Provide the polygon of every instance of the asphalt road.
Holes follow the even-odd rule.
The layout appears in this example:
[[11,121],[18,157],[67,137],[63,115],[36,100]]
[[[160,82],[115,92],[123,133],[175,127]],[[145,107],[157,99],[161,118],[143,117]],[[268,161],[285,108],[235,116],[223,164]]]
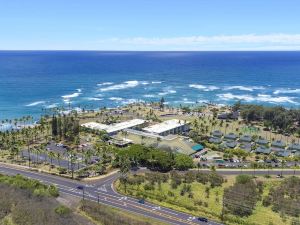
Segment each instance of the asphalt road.
[[[134,213],[153,218],[170,224],[182,225],[191,224],[189,225],[202,224],[218,225],[219,223],[210,220],[208,223],[198,221],[197,218],[191,215],[155,205],[151,203],[145,202],[145,204],[138,203],[137,199],[130,197],[124,196],[116,192],[113,188],[113,183],[120,174],[114,174],[100,180],[87,183],[72,180],[52,175],[26,170],[20,168],[4,165],[0,163],[0,173],[10,175],[22,174],[24,176],[41,181],[41,182],[49,185],[52,184],[57,186],[60,192],[72,196],[82,198],[83,196],[83,191],[77,188],[79,186],[83,186],[85,199],[97,202],[124,210]],[[221,174],[232,175],[241,174],[241,171],[235,170],[221,170],[223,171],[216,171]],[[269,170],[270,175],[275,175],[280,174],[280,170]],[[290,170],[288,171],[284,170],[282,175],[293,175],[294,171]],[[267,171],[258,170],[255,174],[260,175],[267,174]],[[253,172],[244,170],[243,173],[253,174]],[[296,171],[296,175],[300,175],[300,170]],[[140,172],[145,172],[145,169],[141,169]],[[209,170],[202,170],[205,171]]]
[[85,199],[97,202],[98,201],[103,204],[141,215],[159,220],[169,224],[182,225],[191,224],[189,225],[204,224],[217,225],[221,223],[210,221],[207,223],[198,221],[197,218],[191,215],[180,212],[146,202],[144,204],[138,203],[137,199],[121,195],[113,189],[113,182],[118,176],[118,174],[111,175],[103,179],[88,184],[81,182],[42,173],[26,170],[4,165],[0,163],[0,173],[10,175],[20,174],[27,177],[38,180],[43,183],[50,185],[51,184],[56,185],[60,192],[72,196],[82,198],[83,196],[83,191],[78,189],[78,186],[84,186]]

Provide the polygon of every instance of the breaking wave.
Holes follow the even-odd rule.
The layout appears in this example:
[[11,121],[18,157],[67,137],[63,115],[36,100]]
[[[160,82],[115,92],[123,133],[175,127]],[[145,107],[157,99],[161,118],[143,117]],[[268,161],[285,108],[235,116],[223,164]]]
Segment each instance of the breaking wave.
[[139,85],[140,83],[141,82],[135,80],[133,81],[127,81],[123,83],[109,86],[102,88],[98,89],[102,92],[117,90],[125,89],[129,88],[133,88]]
[[42,105],[40,104],[45,104],[45,101],[35,101],[37,102],[32,102],[32,103],[25,105],[29,107],[33,106]]
[[196,84],[190,84],[189,87],[205,91],[212,91],[220,89],[219,87],[212,85],[204,86],[206,85]]

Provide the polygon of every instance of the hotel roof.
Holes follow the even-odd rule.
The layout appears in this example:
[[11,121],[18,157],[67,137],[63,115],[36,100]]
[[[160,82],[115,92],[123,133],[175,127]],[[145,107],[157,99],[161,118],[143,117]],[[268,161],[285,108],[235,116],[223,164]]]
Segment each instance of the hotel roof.
[[161,123],[150,126],[143,129],[145,131],[152,133],[157,133],[159,134],[181,126],[188,123],[183,120],[173,119],[172,120],[168,120]]
[[107,132],[107,133],[111,133],[123,130],[124,129],[140,125],[146,122],[144,121],[146,120],[138,119],[134,119],[132,120],[126,121],[109,125],[93,122],[86,123],[81,125],[81,126],[96,130],[103,130]]

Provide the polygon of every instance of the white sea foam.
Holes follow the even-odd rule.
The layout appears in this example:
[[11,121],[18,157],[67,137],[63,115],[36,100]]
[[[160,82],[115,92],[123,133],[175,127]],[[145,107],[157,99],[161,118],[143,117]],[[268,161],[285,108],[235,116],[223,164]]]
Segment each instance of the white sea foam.
[[148,85],[150,83],[147,81],[142,81],[141,84],[144,85]]
[[237,99],[235,100],[253,101],[256,99],[253,96],[249,95],[235,95],[231,93],[225,93],[224,94],[220,94],[216,95],[218,96],[220,100],[225,100],[225,101]]
[[45,104],[45,101],[35,101],[37,102],[32,102],[32,103],[25,105],[29,107],[33,106],[42,105],[40,104]]
[[270,95],[258,94],[257,99],[259,101],[267,102],[272,103],[289,103],[296,104],[298,103],[293,100],[296,98],[292,97],[282,96],[277,96],[275,97]]
[[229,100],[241,100],[249,102],[256,101],[272,103],[286,103],[299,104],[295,101],[293,100],[296,98],[292,97],[282,96],[277,96],[275,97],[270,95],[262,94],[258,94],[257,96],[247,95],[235,95],[231,93],[225,93],[224,94],[220,94],[216,95],[218,96],[220,100],[228,101]]
[[164,91],[157,94],[160,96],[164,96],[169,94],[173,94],[176,93],[176,90],[171,89],[173,88],[167,87],[162,90]]
[[57,107],[59,105],[56,103],[52,104],[51,104],[45,107],[49,109]]
[[109,99],[113,101],[122,101],[124,99],[120,97],[110,97]]
[[92,101],[100,101],[104,99],[101,98],[93,97],[90,97],[86,98],[87,100]]
[[287,88],[289,89],[279,89],[273,92],[273,94],[277,94],[275,95],[283,93],[284,94],[289,94],[300,93],[300,89],[291,89]]
[[195,102],[193,101],[183,101],[184,104],[195,104]]
[[97,84],[97,86],[103,86],[112,85],[114,83],[112,82],[105,82]]
[[251,92],[255,90],[262,90],[266,88],[259,86],[241,86],[237,85],[239,86],[233,86],[225,87],[224,90],[232,90],[234,89],[244,91],[249,91]]
[[77,92],[81,93],[82,91],[82,89],[77,89],[76,88]]
[[147,95],[143,95],[143,97],[148,98],[155,98],[157,96],[150,94],[145,94]]
[[67,99],[74,98],[78,97],[81,93],[82,92],[77,92],[67,95],[62,96],[63,99]]
[[163,82],[161,81],[153,81],[150,83],[155,84],[161,84]]
[[63,99],[63,101],[67,104],[69,104],[73,102],[69,99]]
[[211,85],[205,86],[206,85],[196,84],[190,84],[189,87],[205,91],[212,91],[220,89],[219,87]]
[[121,102],[123,105],[131,104],[139,102],[145,102],[143,100],[133,99],[127,99]]
[[140,82],[135,80],[133,81],[127,81],[123,83],[109,86],[102,88],[100,88],[100,91],[104,92],[107,91],[118,90],[130,88],[133,88],[139,85],[140,83]]

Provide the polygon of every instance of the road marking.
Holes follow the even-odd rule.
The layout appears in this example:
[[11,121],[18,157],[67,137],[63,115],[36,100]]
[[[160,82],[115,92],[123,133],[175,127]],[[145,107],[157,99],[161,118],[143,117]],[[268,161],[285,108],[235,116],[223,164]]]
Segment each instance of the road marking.
[[107,192],[107,189],[105,184],[103,185],[102,186],[97,188],[97,190]]
[[[143,214],[139,212],[131,211],[126,208],[121,207],[114,205],[110,205],[106,203],[102,202],[101,203],[101,204],[111,207],[117,208],[123,210],[127,211],[131,213],[140,215],[145,217],[152,218],[156,220],[163,221],[170,224],[178,225],[178,223],[174,223],[166,220],[162,218],[157,218],[153,216]],[[63,193],[73,196],[77,198],[80,198],[80,196],[78,196],[65,192],[62,191]],[[90,199],[89,199],[90,201],[97,202],[96,200]],[[106,197],[105,198],[106,200]]]
[[[73,186],[74,185],[79,184],[81,183],[69,182],[62,178],[60,179],[56,179],[56,177],[50,176],[45,175],[40,173],[15,169],[7,168],[9,170],[16,171],[18,171],[13,174],[19,173],[17,172],[20,171],[28,177],[35,179],[39,179],[39,177],[45,177],[43,178],[51,180],[49,181],[43,181],[43,182],[52,184],[52,185],[56,183],[51,181],[52,180],[68,183]],[[138,209],[145,211],[151,212],[152,214],[156,214],[173,221],[180,221],[181,223],[192,224],[196,224],[189,221],[184,220],[180,218],[168,215],[164,213],[158,212],[153,212],[151,206],[145,204],[144,206],[137,205],[136,199],[133,199],[135,204],[127,203],[125,203],[127,207],[127,204]],[[62,193],[66,193],[73,196],[80,197],[82,193],[81,191],[75,191],[75,189],[69,186],[68,186],[61,184],[56,184],[62,192]],[[113,196],[111,197],[104,197],[104,199],[112,204],[116,204],[121,205],[117,203],[116,202],[116,198],[120,198],[119,197],[108,194],[102,193],[104,192],[98,192],[104,195]],[[96,197],[88,193],[89,196],[88,196],[90,200],[96,201],[92,199],[97,199]],[[167,212],[169,211],[165,210],[169,215],[173,212]],[[127,201],[132,202],[134,202],[130,200],[129,200]],[[150,207],[151,209],[146,208],[146,207]],[[113,187],[112,190],[114,191]],[[159,219],[162,220],[164,219]]]

